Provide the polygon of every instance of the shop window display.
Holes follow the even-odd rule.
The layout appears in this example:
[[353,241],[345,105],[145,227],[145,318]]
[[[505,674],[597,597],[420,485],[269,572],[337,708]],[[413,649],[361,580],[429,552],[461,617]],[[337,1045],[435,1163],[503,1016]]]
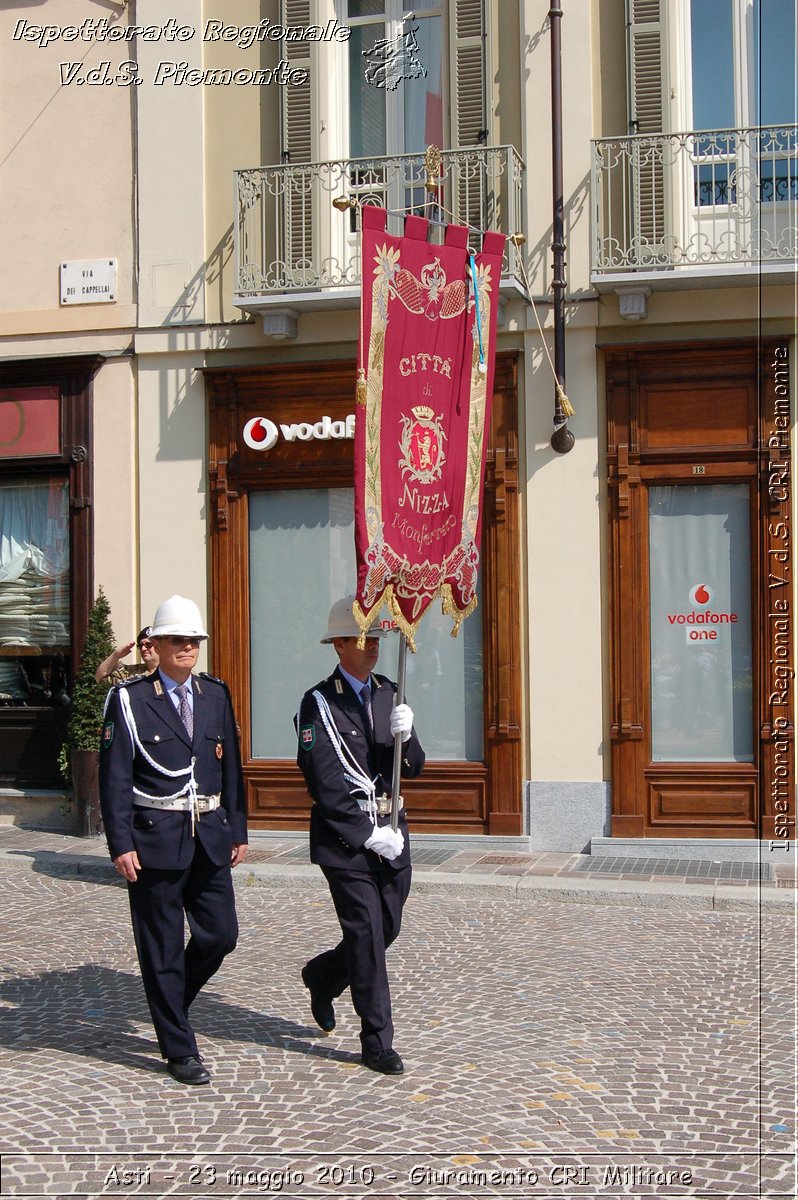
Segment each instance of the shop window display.
[[42,481],[8,481],[0,485],[0,706],[57,707],[68,704],[68,660],[70,639],[68,480],[51,479]]

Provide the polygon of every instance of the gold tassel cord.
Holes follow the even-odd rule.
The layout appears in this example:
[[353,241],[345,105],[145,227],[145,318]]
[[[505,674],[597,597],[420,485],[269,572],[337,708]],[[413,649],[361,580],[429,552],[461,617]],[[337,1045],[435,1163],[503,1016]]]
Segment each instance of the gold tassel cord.
[[556,379],[555,384],[556,396],[561,409],[566,419],[573,417],[575,413],[568,397],[559,381]]
[[525,263],[520,247],[525,239],[521,234],[514,234],[509,239],[516,247],[518,254],[518,259],[525,287],[528,294],[543,348],[546,357],[555,383],[555,395],[565,421],[574,416],[575,411],[564,389],[557,376],[538,314],[530,286]]

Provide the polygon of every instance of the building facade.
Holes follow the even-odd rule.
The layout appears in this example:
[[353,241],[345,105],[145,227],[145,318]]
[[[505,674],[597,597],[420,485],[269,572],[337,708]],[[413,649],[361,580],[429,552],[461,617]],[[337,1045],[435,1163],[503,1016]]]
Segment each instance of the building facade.
[[[581,850],[597,839],[792,839],[794,830],[793,494],[798,136],[795,106],[795,10],[790,0],[568,0],[561,17],[565,360],[573,448],[554,451],[551,6],[543,0],[288,0],[215,2],[132,0],[91,18],[72,0],[53,0],[44,26],[33,8],[0,17],[13,68],[0,84],[14,119],[6,135],[6,273],[0,294],[0,485],[7,502],[0,566],[0,722],[8,732],[0,760],[6,814],[60,814],[54,757],[91,597],[102,583],[122,642],[174,591],[197,598],[211,626],[208,666],[231,683],[240,723],[250,814],[254,827],[295,830],[306,825],[309,802],[294,764],[293,700],[333,665],[319,640],[330,601],[353,587],[353,427],[360,271],[357,204],[384,204],[398,233],[405,210],[513,234],[503,269],[483,537],[480,606],[454,641],[443,618],[425,617],[406,682],[429,760],[407,801],[417,831],[513,838],[534,847]],[[443,151],[432,181],[423,154],[431,143]],[[388,641],[381,669],[395,673]]]

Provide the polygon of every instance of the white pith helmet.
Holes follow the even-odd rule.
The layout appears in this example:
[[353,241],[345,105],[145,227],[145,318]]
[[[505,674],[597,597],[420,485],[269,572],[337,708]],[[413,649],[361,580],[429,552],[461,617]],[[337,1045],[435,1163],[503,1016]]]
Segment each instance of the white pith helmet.
[[[330,610],[326,632],[320,640],[322,644],[330,644],[336,638],[360,637],[361,632],[360,628],[353,614],[353,605],[356,599],[355,595],[349,595],[335,602]],[[387,631],[376,624],[367,631],[366,637],[385,637]]]
[[208,635],[204,628],[198,606],[191,600],[178,595],[174,595],[161,603],[157,608],[152,626],[149,631],[149,636],[153,638],[174,635],[207,639]]

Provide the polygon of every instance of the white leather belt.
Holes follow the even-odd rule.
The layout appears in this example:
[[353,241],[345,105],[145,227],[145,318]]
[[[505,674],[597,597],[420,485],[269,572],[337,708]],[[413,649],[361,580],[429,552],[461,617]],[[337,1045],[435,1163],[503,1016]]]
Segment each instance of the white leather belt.
[[[392,807],[391,797],[384,796],[369,800],[357,798],[361,809],[366,812],[374,812],[378,815],[391,815]],[[403,812],[403,806],[400,806],[399,812]]]
[[146,797],[137,795],[133,807],[140,807],[155,808],[161,810],[191,812],[192,808],[199,813],[212,811],[220,807],[221,799],[220,793],[213,795],[197,795],[195,808],[190,797],[184,796],[172,799],[162,799],[154,797]]

